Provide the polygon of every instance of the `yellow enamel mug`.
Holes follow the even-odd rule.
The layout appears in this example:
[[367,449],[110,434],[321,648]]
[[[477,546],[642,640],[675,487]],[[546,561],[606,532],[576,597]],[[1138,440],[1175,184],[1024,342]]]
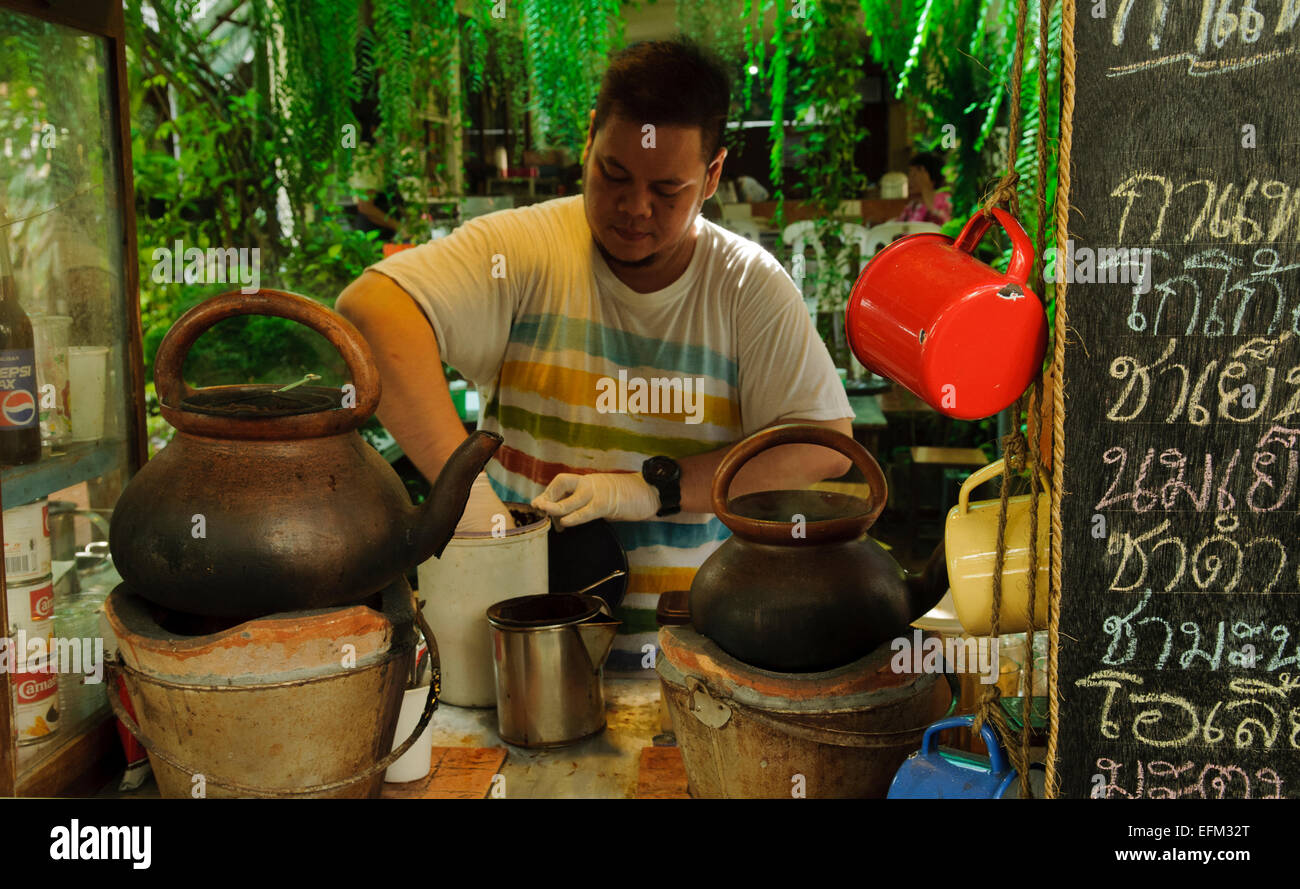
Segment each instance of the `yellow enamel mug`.
[[[976,471],[962,485],[957,505],[948,512],[945,525],[945,544],[950,586],[957,616],[967,633],[974,636],[985,636],[991,633],[992,603],[992,579],[994,574],[1000,500],[970,501],[970,492],[982,483],[1001,474],[1005,468],[1005,460],[998,460]],[[1001,633],[1020,633],[1028,630],[1028,586],[1031,494],[1008,498],[1000,625]],[[1048,598],[1050,493],[1047,479],[1040,469],[1042,488],[1038,501],[1038,556],[1034,619],[1035,629],[1046,628]]]

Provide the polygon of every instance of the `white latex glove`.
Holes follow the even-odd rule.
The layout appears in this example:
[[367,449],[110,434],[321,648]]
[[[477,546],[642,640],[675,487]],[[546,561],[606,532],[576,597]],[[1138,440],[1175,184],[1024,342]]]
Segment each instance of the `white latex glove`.
[[[486,472],[481,472],[474,480],[466,507],[456,528],[456,533],[475,532],[491,532],[497,529],[511,529],[517,526],[509,511],[492,489]],[[504,516],[504,526],[501,522],[496,516]]]
[[661,507],[659,492],[638,473],[599,473],[583,475],[561,473],[554,478],[543,493],[532,500],[532,505],[553,517],[557,517],[562,527],[570,527],[601,518],[622,521],[640,521],[654,517]]

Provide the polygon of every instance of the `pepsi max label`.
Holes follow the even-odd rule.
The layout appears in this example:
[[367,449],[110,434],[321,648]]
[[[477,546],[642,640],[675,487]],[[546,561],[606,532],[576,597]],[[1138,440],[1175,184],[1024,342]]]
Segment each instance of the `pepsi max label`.
[[36,393],[35,359],[33,350],[0,349],[0,429],[23,429],[38,426],[39,414]]

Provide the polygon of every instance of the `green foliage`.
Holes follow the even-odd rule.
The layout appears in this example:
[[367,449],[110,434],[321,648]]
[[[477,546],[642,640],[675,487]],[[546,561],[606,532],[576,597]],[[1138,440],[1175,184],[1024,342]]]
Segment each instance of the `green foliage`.
[[467,100],[471,95],[484,94],[489,107],[504,104],[507,129],[522,130],[522,119],[528,108],[527,100],[530,81],[523,24],[520,15],[508,15],[500,19],[492,15],[493,3],[486,2],[472,5],[470,14],[462,18],[462,57],[465,63],[466,74],[462,96]]
[[622,18],[619,0],[524,0],[524,31],[527,50],[529,84],[533,98],[532,108],[539,118],[539,144],[566,148],[573,155],[580,153],[586,138],[589,112],[593,107],[608,54],[622,46]]
[[[954,219],[949,228],[954,231],[981,206],[984,195],[1007,168],[1006,145],[1012,72],[1015,59],[1016,6],[1013,0],[951,0],[942,4],[926,0],[860,0],[871,39],[872,56],[897,78],[897,95],[906,101],[928,128],[917,148],[946,150],[949,158],[948,189],[952,196]],[[1041,248],[1055,240],[1054,206],[1059,147],[1061,18],[1059,2],[1051,4],[1047,54],[1046,165],[1039,170],[1036,155],[1039,102],[1038,0],[1028,1],[1021,95],[1021,128],[1016,150],[1020,222],[1035,239],[1039,212],[1033,197],[1040,175],[1046,184],[1047,235]],[[943,128],[950,123],[955,129],[955,147],[945,143]],[[1051,285],[1043,296],[1051,300]]]
[[[347,187],[352,148],[344,143],[347,126],[357,127],[351,106],[366,72],[356,68],[355,58],[369,59],[360,28],[360,0],[331,0],[327,3],[259,2],[245,7],[249,15],[233,33],[245,39],[248,52],[241,63],[228,39],[214,38],[215,23],[198,16],[194,0],[154,0],[146,5],[157,26],[147,21],[144,1],[128,0],[126,7],[128,63],[146,379],[152,378],[152,358],[164,334],[186,308],[238,284],[196,285],[153,280],[154,250],[182,242],[185,247],[258,248],[260,255],[260,285],[302,293],[330,304],[341,289],[381,256],[374,235],[353,231],[339,202]],[[186,377],[201,385],[258,381],[293,381],[311,371],[336,384],[348,379],[340,357],[324,340],[303,327],[281,319],[248,316],[221,323],[197,342],[186,364]],[[391,101],[379,110],[391,141],[419,144],[392,71],[381,73],[381,90]],[[166,438],[170,428],[150,410],[150,433],[155,445]]]
[[[293,124],[285,128],[281,162],[289,166],[287,180],[292,183],[310,183],[315,169],[337,165],[342,171],[350,170],[351,152],[343,147],[344,126],[358,126],[350,102],[360,98],[360,83],[354,72],[356,54],[353,49],[360,29],[360,0],[333,0],[327,3],[282,3],[271,10],[280,29],[285,77],[278,79],[278,105]],[[291,206],[301,210],[303,201],[291,201]],[[332,86],[328,89],[319,89],[321,83]]]
[[[793,5],[783,0],[745,0],[742,13],[743,28],[730,30],[744,35],[735,56],[742,57],[746,72],[737,98],[741,114],[751,109],[756,89],[767,97],[771,118],[769,167],[777,207],[773,224],[783,227],[786,186],[796,186],[817,209],[817,236],[832,257],[838,254],[843,240],[841,223],[836,218],[841,201],[860,197],[866,188],[865,178],[856,168],[854,156],[857,145],[870,135],[857,124],[867,40],[859,22],[857,5],[843,0],[817,0]],[[811,293],[825,283],[835,284],[828,292],[847,291],[849,274],[857,269],[842,271],[829,262],[814,269],[804,288]],[[711,7],[707,0],[694,0],[694,4],[678,3],[679,21],[707,20],[707,13],[681,11]],[[798,176],[794,183],[785,182],[787,135],[791,135]],[[693,37],[709,33],[699,25]]]
[[[799,78],[794,113],[795,129],[803,138],[799,157],[800,180],[817,212],[817,236],[834,257],[844,243],[843,228],[838,216],[840,202],[861,196],[867,188],[866,177],[858,170],[855,160],[856,146],[870,134],[859,126],[856,117],[861,98],[862,71],[866,58],[866,40],[856,23],[857,5],[839,0],[823,0],[806,5],[810,15],[803,20],[798,36]],[[805,293],[823,283],[833,285],[825,292],[841,294],[834,304],[820,307],[830,312],[842,309],[858,268],[838,269],[830,261],[817,268],[815,277],[805,284]]]

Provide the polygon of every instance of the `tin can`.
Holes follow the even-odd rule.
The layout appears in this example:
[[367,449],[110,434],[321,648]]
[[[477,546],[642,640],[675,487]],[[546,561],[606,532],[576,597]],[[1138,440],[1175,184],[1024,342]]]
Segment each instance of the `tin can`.
[[28,583],[8,582],[7,587],[7,598],[10,636],[15,637],[20,630],[25,631],[28,641],[39,636],[48,640],[54,635],[54,590],[52,574]]
[[5,510],[3,516],[5,576],[7,584],[30,582],[50,574],[52,569],[51,556],[51,544],[48,515],[48,502],[46,497],[29,504]]
[[15,704],[14,710],[17,745],[37,744],[48,740],[58,730],[60,715],[58,707],[58,674],[52,670],[51,661],[47,658],[42,661],[28,664],[25,672],[17,672],[11,677]]

